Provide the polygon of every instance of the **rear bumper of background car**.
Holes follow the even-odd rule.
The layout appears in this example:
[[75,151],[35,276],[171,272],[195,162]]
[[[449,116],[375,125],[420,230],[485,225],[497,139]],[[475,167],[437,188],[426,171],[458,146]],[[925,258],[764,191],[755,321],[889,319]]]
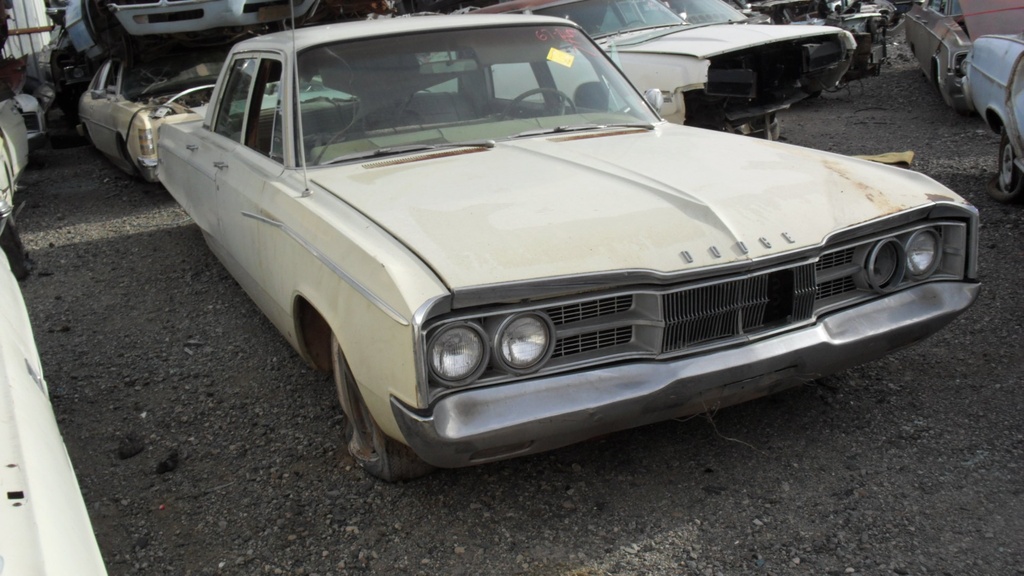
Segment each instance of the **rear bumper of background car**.
[[981,290],[977,283],[939,282],[920,285],[825,317],[814,325],[734,348],[665,361],[632,362],[460,392],[442,398],[427,412],[414,410],[392,398],[392,410],[407,443],[424,460],[439,467],[458,467],[546,451],[615,431],[682,416],[704,412],[763,396],[881,357],[892,350],[910,345],[936,332],[970,306]]

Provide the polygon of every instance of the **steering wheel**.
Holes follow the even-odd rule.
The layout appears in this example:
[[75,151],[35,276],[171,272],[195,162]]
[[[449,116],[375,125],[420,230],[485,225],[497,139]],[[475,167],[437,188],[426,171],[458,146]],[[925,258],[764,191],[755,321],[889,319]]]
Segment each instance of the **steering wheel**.
[[[516,96],[505,108],[499,115],[499,119],[514,117],[512,114],[525,99],[531,96],[539,94],[550,94],[556,96],[561,106],[558,111],[558,115],[564,114],[567,110],[571,113],[576,114],[577,110],[573,100],[565,93],[555,88],[540,87],[528,90]],[[545,111],[547,108],[547,99],[545,99]]]

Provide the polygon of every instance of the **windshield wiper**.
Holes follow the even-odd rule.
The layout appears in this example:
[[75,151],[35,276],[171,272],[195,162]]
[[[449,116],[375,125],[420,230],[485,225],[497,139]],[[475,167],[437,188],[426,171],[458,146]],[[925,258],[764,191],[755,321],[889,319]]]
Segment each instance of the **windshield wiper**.
[[608,129],[613,128],[637,128],[651,130],[655,128],[654,124],[647,122],[634,122],[632,123],[587,124],[577,125],[570,125],[558,126],[553,128],[532,130],[522,132],[509,137],[511,139],[525,138],[529,137],[553,134],[584,131]]
[[320,164],[322,166],[350,161],[397,155],[429,150],[435,150],[464,147],[491,148],[495,146],[495,140],[474,140],[470,141],[439,144],[416,144],[388,147],[342,155]]

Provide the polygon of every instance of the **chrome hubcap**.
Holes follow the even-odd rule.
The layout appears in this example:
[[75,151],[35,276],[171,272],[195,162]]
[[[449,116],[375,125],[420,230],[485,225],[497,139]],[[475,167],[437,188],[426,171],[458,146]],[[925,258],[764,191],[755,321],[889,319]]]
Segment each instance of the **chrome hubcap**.
[[1007,143],[1003,148],[1001,152],[1000,163],[999,180],[1000,188],[1008,191],[1012,184],[1014,165],[1014,152],[1011,144]]

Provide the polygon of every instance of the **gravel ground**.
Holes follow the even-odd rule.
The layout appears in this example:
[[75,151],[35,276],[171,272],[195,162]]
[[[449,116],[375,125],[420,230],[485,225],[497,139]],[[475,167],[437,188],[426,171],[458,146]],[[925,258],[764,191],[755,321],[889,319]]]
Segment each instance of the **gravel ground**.
[[163,189],[125,177],[89,146],[45,150],[22,179],[20,227],[37,267],[23,287],[58,417],[110,574],[128,574],[513,574],[582,576],[649,574],[950,574],[1024,574],[1024,400],[1019,392],[1022,358],[1016,344],[1023,323],[1018,280],[1024,267],[1020,232],[1024,207],[997,205],[984,192],[994,170],[997,140],[977,117],[961,118],[945,106],[902,49],[880,76],[801,104],[782,116],[785,141],[846,154],[915,150],[915,167],[970,199],[981,210],[983,295],[969,312],[928,342],[812,385],[714,414],[645,427],[538,456],[467,469],[443,470],[409,484],[385,485],[364,475],[340,444],[342,418],[330,378],[306,367],[210,253],[197,229]]

